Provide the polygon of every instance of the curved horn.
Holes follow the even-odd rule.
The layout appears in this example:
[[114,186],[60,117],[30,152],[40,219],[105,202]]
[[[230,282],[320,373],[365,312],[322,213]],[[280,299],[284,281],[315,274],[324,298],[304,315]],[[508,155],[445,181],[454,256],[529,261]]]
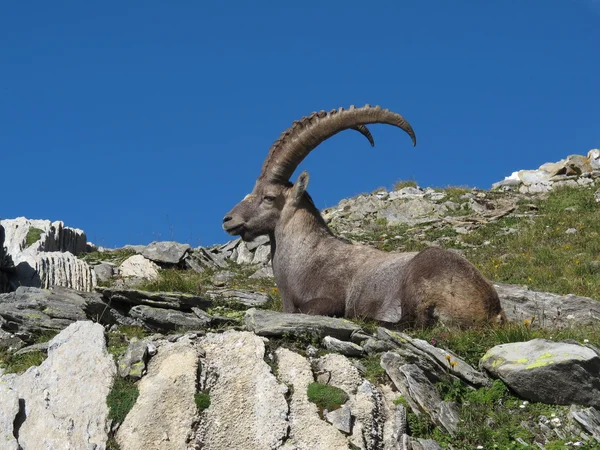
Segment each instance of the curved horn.
[[322,142],[345,129],[355,129],[372,141],[364,131],[369,132],[364,125],[374,123],[384,123],[398,127],[405,131],[416,146],[416,136],[411,126],[402,116],[387,109],[383,109],[378,106],[372,107],[368,104],[358,109],[352,106],[347,110],[340,108],[338,110],[314,112],[309,116],[293,123],[291,127],[284,131],[271,147],[268,155],[263,164],[262,171],[258,179],[267,178],[272,181],[281,182],[287,182],[296,168],[305,157]]
[[373,148],[375,144],[373,137],[369,130],[366,126],[362,125],[357,125],[356,127],[352,127],[350,128],[357,131],[360,133],[367,138]]

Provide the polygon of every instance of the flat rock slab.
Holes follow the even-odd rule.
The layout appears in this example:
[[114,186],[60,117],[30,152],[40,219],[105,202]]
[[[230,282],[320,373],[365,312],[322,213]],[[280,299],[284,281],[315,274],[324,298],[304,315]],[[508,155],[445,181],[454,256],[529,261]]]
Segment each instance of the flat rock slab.
[[535,339],[530,341],[498,345],[489,350],[481,359],[480,366],[496,377],[500,379],[523,398],[534,401],[552,404],[576,404],[588,406],[600,407],[600,358],[594,350],[584,346],[563,342],[555,342],[543,339]]
[[234,289],[214,289],[206,292],[206,296],[214,300],[223,300],[225,301],[239,303],[249,307],[263,306],[272,299],[267,294],[249,291]]
[[100,295],[96,293],[85,293],[61,287],[55,287],[50,290],[30,287],[21,286],[14,292],[0,295],[0,315],[6,322],[3,327],[11,331],[36,332],[47,330],[62,330],[72,323],[79,320],[93,319],[110,324],[117,323],[120,315],[105,303]]
[[136,305],[145,305],[162,308],[190,310],[193,307],[205,308],[211,306],[213,302],[207,298],[184,293],[166,292],[153,292],[131,289],[97,288],[107,300],[114,301]]
[[186,448],[186,443],[189,437],[197,411],[194,399],[196,389],[199,355],[195,343],[188,338],[183,338],[174,343],[164,343],[158,347],[157,353],[150,361],[147,374],[138,382],[139,394],[138,399],[117,432],[116,438],[121,450],[180,450]]
[[202,448],[211,449],[237,449],[242,450],[253,449],[257,450],[279,448],[287,436],[288,424],[288,405],[284,395],[288,390],[285,385],[279,383],[264,360],[265,348],[263,339],[251,333],[245,332],[230,331],[220,334],[209,333],[201,340],[200,344],[206,355],[202,363],[202,387],[210,393],[210,406],[204,412],[196,438],[196,444]]
[[442,427],[451,434],[454,434],[457,430],[460,419],[457,407],[454,403],[443,401],[434,385],[430,382],[421,368],[415,364],[407,364],[403,358],[392,352],[388,352],[382,355],[381,364],[399,391],[409,404],[413,412],[417,414],[425,413],[430,417],[435,424]]
[[299,314],[293,314],[253,309],[246,311],[245,320],[245,324],[247,329],[261,336],[283,336],[284,334],[297,335],[315,334],[315,336],[321,339],[328,336],[343,340],[349,340],[352,333],[362,330],[359,326],[348,320],[322,316]]
[[172,309],[155,308],[150,306],[142,305],[136,305],[130,309],[130,316],[143,322],[147,326],[152,329],[163,331],[170,331],[182,329],[201,329],[206,327],[211,321],[209,316],[200,317],[192,312],[184,312]]
[[[306,358],[285,348],[279,348],[276,352],[279,379],[293,388],[290,403],[290,411],[289,415],[290,431],[286,448],[348,450],[348,441],[340,431],[325,422],[320,418],[316,405],[308,400],[307,393],[308,387],[314,380],[310,364]],[[350,424],[348,424],[348,433],[350,433]]]
[[473,386],[478,387],[489,386],[491,383],[488,377],[484,374],[476,370],[460,358],[454,353],[448,350],[436,347],[423,340],[413,338],[403,333],[391,331],[380,326],[377,330],[378,337],[386,342],[394,344],[397,348],[394,352],[406,363],[413,363],[417,365],[427,374],[430,379],[434,377],[438,379],[455,378],[459,378]]
[[141,251],[142,255],[150,260],[161,263],[172,264],[177,264],[182,261],[186,254],[192,248],[187,244],[183,244],[175,242],[165,241],[161,242],[153,242]]
[[16,421],[19,446],[25,449],[92,448],[104,449],[108,438],[107,430],[108,408],[105,402],[117,370],[112,357],[107,353],[103,326],[89,321],[80,321],[72,324],[50,341],[47,359],[38,367],[31,367],[24,374],[9,378],[5,376],[0,379],[0,385],[4,381],[16,392],[24,408],[24,422]]
[[561,295],[550,293],[533,291],[520,286],[494,283],[494,287],[498,293],[502,307],[509,321],[521,322],[525,320],[530,320],[534,315],[536,324],[543,327],[600,326],[600,302],[591,298],[572,295]]

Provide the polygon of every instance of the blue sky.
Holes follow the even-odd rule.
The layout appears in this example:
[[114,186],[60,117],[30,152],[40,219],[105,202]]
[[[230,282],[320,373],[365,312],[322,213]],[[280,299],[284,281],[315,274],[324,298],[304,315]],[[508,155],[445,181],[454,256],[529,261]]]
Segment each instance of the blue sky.
[[485,189],[515,170],[531,168],[600,146],[600,2],[595,0],[409,1],[235,2],[30,2],[3,2],[0,6],[0,216],[63,220],[66,225],[84,229],[90,241],[109,247],[171,240],[204,246],[230,240],[221,229],[222,216],[252,188],[271,143],[295,120],[313,111],[351,105],[378,104],[402,114],[414,127],[419,142],[415,149],[402,131],[382,124],[370,127],[377,146],[373,148],[357,133],[348,130],[319,146],[300,166],[311,174],[309,189],[319,208],[336,205],[340,199],[392,185],[398,180],[413,178],[422,186],[466,185]]

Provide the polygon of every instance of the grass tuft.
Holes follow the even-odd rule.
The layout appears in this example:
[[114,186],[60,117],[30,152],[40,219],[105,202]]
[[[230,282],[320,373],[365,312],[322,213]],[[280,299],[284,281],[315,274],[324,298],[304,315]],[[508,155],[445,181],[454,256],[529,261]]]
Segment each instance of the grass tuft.
[[41,237],[41,236],[44,232],[44,231],[38,228],[32,227],[28,230],[26,237],[26,246],[28,247],[38,241]]
[[316,404],[321,411],[325,410],[332,411],[338,409],[348,400],[348,396],[345,391],[337,387],[314,382],[308,386],[307,392],[308,400]]
[[117,375],[114,380],[111,390],[108,395],[106,400],[109,411],[109,419],[121,424],[137,400],[139,393],[137,385],[131,380],[122,378]]

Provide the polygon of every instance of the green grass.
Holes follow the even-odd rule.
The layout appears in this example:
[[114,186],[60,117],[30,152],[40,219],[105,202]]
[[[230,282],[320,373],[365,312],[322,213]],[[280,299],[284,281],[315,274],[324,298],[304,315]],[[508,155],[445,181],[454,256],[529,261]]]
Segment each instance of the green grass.
[[26,237],[26,246],[28,247],[39,240],[44,232],[44,231],[38,228],[32,227],[28,230]]
[[[468,449],[481,445],[485,448],[510,449],[520,449],[524,447],[515,439],[520,438],[534,448],[536,442],[544,444],[545,448],[564,448],[565,440],[553,440],[546,444],[539,422],[544,418],[558,417],[564,425],[567,421],[568,407],[534,403],[524,404],[523,400],[513,396],[501,381],[495,380],[491,386],[474,390],[465,388],[459,383],[439,383],[438,387],[446,401],[457,402],[461,419],[456,435],[452,437],[435,426],[426,414],[415,415],[400,396],[395,403],[404,404],[407,409],[407,419],[410,434],[416,437],[434,439],[447,449],[450,444],[453,448]],[[569,440],[573,441],[580,440],[578,435],[573,435]],[[528,423],[529,429],[523,428],[522,423]],[[598,448],[586,446],[578,448]]]
[[114,380],[112,387],[108,395],[106,400],[109,411],[109,419],[121,424],[137,400],[139,393],[137,386],[133,381],[116,376]]
[[210,278],[212,273],[208,271],[201,273],[190,270],[167,269],[159,270],[158,279],[145,281],[136,286],[140,289],[153,292],[178,292],[196,295],[202,294],[210,284]]
[[[538,214],[531,223],[511,216],[481,227],[472,233],[463,237],[465,243],[476,246],[466,251],[467,258],[477,265],[487,277],[494,281],[526,285],[532,289],[563,294],[574,294],[600,299],[600,210],[593,197],[594,188],[566,188],[552,190],[546,201],[538,199],[528,202],[537,204]],[[502,230],[509,227],[516,228],[518,232],[510,234],[503,234]],[[566,233],[569,228],[577,231],[572,234]],[[565,208],[573,208],[572,212]],[[482,245],[487,241],[489,245]]]
[[594,346],[600,346],[600,330],[596,327],[584,327],[557,329],[551,329],[535,328],[535,318],[532,325],[521,323],[510,323],[502,327],[485,327],[462,330],[440,327],[410,331],[406,332],[413,337],[422,339],[438,347],[450,350],[470,364],[477,367],[480,358],[491,348],[497,345],[514,342],[522,342],[537,338],[542,338],[557,341],[572,339],[583,344],[586,339]]
[[210,395],[207,393],[203,392],[199,392],[194,395],[194,398],[196,406],[199,412],[203,411],[209,407],[211,402],[210,399]]
[[19,374],[24,372],[29,368],[33,366],[38,366],[46,359],[47,355],[40,351],[35,351],[19,355],[10,354],[6,349],[0,349],[0,365],[5,373],[15,373]]
[[99,252],[99,251],[90,252],[80,256],[80,258],[84,260],[90,264],[96,264],[104,261],[119,265],[128,258],[136,254],[135,250],[131,249],[119,249],[119,250]]
[[339,408],[348,400],[348,396],[345,391],[337,387],[314,382],[308,386],[307,392],[308,400],[316,404],[321,411],[325,410],[332,411]]

